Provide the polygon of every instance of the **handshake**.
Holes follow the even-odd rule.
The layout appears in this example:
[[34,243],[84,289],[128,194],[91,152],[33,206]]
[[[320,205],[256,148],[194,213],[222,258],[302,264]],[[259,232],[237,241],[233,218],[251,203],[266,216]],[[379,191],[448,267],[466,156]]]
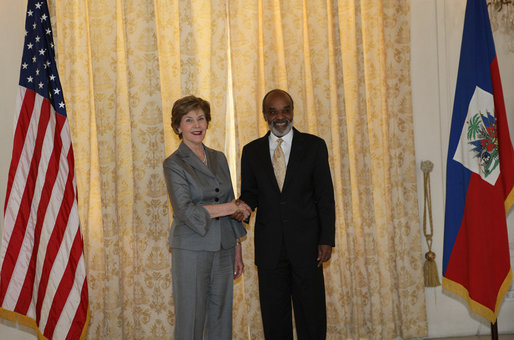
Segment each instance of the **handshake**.
[[240,222],[248,220],[250,215],[252,212],[251,208],[243,201],[239,199],[234,199],[231,203],[235,204],[234,205],[234,209],[235,211],[231,214],[231,218],[232,218]]

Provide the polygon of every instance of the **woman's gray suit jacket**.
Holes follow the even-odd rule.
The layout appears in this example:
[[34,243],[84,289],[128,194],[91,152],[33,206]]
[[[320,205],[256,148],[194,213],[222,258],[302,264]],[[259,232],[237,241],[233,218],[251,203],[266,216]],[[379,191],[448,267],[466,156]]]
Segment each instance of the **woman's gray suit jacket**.
[[171,248],[214,251],[235,247],[236,238],[246,235],[246,230],[241,223],[228,216],[216,218],[211,218],[208,211],[202,206],[229,202],[235,199],[228,165],[225,155],[221,152],[208,148],[204,146],[208,166],[205,166],[189,147],[182,142],[177,150],[164,161],[164,172],[169,196],[173,210],[173,221],[169,239]]

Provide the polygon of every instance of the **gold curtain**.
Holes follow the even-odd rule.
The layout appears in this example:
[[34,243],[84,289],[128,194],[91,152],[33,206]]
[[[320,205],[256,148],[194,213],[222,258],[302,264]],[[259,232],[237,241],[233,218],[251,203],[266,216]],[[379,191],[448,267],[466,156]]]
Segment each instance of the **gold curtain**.
[[[170,1],[85,0],[51,2],[57,45],[57,56],[67,104],[76,160],[80,215],[86,250],[91,316],[88,339],[172,339],[174,314],[171,286],[170,254],[167,239],[170,220],[166,190],[162,174],[162,160],[176,148],[179,142],[170,127],[171,104],[182,95],[196,94],[210,101],[213,115],[205,144],[227,153],[237,193],[239,185],[239,157],[244,144],[264,134],[267,129],[261,113],[261,100],[266,91],[277,87],[289,90],[295,101],[294,124],[299,130],[319,135],[327,141],[336,196],[337,221],[336,246],[331,262],[325,267],[329,339],[384,339],[421,337],[427,334],[416,184],[410,81],[409,0],[192,0]],[[243,247],[246,267],[244,277],[235,282],[233,339],[263,339],[258,296],[256,269],[253,263],[253,222]]]
[[170,255],[167,244],[168,205],[162,171],[164,148],[163,119],[160,92],[159,61],[155,36],[155,11],[153,5],[137,1],[58,1],[54,2],[56,19],[57,51],[62,82],[67,92],[66,97],[77,167],[77,185],[79,193],[79,210],[84,238],[91,314],[88,339],[153,339],[169,337],[173,316],[171,288]]

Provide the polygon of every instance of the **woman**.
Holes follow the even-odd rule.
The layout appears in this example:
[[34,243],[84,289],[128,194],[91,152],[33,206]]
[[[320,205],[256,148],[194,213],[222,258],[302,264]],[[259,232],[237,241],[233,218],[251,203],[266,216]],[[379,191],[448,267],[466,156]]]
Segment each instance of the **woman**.
[[[172,274],[175,309],[175,339],[202,339],[205,331],[205,339],[232,339],[232,314],[233,280],[241,275],[244,269],[240,239],[247,233],[240,221],[247,218],[252,211],[245,203],[235,200],[227,160],[223,153],[208,148],[203,143],[210,118],[210,107],[208,102],[195,96],[188,96],[176,101],[172,109],[171,125],[175,133],[181,138],[182,142],[176,151],[164,161],[164,171],[169,196],[173,210],[173,221],[170,234],[170,246],[172,250]],[[239,221],[234,220],[231,215],[235,216]]]

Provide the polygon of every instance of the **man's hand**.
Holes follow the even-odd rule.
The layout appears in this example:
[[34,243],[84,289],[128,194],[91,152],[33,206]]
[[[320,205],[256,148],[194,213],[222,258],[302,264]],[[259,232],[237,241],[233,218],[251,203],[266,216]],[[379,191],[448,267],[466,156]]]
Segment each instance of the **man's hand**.
[[241,222],[242,221],[248,219],[252,211],[250,207],[243,201],[239,199],[237,199],[233,201],[236,206],[236,211],[230,216],[234,219]]
[[325,262],[326,262],[331,258],[332,246],[328,245],[318,245],[318,255],[317,259],[318,263],[317,266],[320,267],[324,261]]

